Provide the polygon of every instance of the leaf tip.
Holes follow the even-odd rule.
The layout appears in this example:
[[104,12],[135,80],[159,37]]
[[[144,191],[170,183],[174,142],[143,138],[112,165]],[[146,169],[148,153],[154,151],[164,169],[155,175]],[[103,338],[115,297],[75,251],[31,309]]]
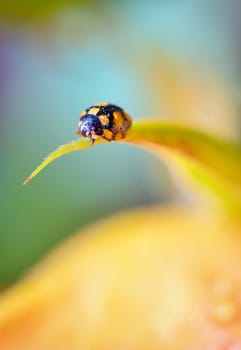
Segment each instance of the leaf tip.
[[26,178],[23,183],[23,186],[27,185],[31,180],[31,177],[30,176]]

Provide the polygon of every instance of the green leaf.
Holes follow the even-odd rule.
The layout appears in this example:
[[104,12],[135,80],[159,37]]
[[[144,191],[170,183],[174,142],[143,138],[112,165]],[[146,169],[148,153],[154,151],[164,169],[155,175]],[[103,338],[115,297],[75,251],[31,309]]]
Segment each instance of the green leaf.
[[210,193],[231,212],[237,214],[240,218],[241,208],[241,145],[228,140],[224,140],[194,129],[178,125],[169,124],[161,122],[147,122],[136,123],[129,135],[128,141],[155,152],[166,159],[171,166],[175,165],[177,170],[182,170],[182,173],[188,176],[189,183],[200,186],[195,188],[204,192],[205,189]]
[[[62,145],[44,159],[44,160],[25,180],[23,184],[25,185],[29,183],[35,176],[49,164],[55,160],[56,159],[66,154],[74,152],[74,151],[83,150],[90,147],[91,145],[89,140],[81,138],[82,139],[75,140],[70,142],[70,143]],[[106,142],[105,140],[101,139],[95,141],[96,145],[97,143]]]
[[[166,159],[171,166],[175,165],[176,169],[189,176],[189,180],[195,180],[196,184],[202,185],[202,188],[208,189],[216,198],[233,212],[241,213],[241,145],[225,140],[220,139],[191,128],[166,123],[157,121],[144,121],[134,123],[127,137],[123,142],[136,145],[153,152]],[[31,180],[45,167],[54,160],[66,154],[91,147],[89,139],[81,138],[77,140],[61,146],[47,157],[33,172],[24,182],[25,185]],[[95,145],[106,142],[102,139],[97,139]]]

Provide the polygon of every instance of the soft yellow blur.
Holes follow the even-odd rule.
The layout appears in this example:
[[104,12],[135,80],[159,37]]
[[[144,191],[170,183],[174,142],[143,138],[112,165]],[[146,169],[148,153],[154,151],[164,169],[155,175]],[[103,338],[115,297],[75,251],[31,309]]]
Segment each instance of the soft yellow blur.
[[98,350],[125,349],[209,349],[211,343],[214,350],[241,346],[240,289],[241,238],[239,229],[230,223],[193,210],[154,207],[117,215],[95,225],[81,234],[74,236],[33,269],[24,280],[2,295],[0,302],[0,350],[61,350],[94,349]]

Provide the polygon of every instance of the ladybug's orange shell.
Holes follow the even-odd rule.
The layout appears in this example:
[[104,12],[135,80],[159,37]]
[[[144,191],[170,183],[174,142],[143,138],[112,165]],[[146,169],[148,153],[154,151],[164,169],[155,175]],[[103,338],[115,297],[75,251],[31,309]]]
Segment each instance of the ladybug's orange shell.
[[126,135],[132,123],[131,118],[123,109],[115,105],[107,103],[99,103],[90,107],[84,111],[81,115],[79,123],[79,133],[85,137],[89,137],[93,143],[96,138],[102,137],[109,141],[117,141],[123,139]]

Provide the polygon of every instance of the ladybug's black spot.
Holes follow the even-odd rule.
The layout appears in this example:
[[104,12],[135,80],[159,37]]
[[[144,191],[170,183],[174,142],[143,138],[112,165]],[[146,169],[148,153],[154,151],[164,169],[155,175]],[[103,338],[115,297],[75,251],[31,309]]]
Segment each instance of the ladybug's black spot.
[[101,112],[101,113],[105,113],[105,114],[109,113],[113,113],[115,111],[121,111],[123,110],[119,107],[115,105],[109,104],[105,106],[101,106],[99,107]]
[[98,106],[99,110],[97,114],[97,116],[104,115],[108,116],[109,122],[105,127],[105,128],[110,129],[112,129],[114,124],[114,119],[113,112],[118,111],[123,112],[123,109],[115,105],[109,104],[105,106]]

